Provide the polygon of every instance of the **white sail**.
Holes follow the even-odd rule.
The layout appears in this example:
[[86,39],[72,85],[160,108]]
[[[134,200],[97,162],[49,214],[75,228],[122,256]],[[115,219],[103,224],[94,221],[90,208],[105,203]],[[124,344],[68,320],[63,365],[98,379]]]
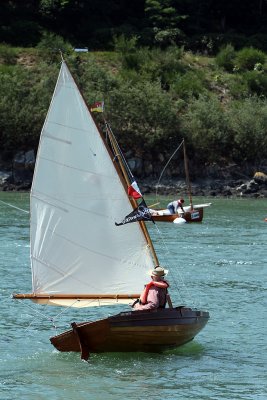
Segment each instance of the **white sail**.
[[[60,70],[57,83],[46,120],[41,133],[31,193],[31,259],[33,294],[61,294],[90,294],[95,295],[140,293],[147,280],[147,271],[153,267],[153,259],[139,223],[132,223],[117,227],[115,221],[119,222],[132,211],[132,207],[105,145],[89,111],[64,61]],[[58,304],[63,302],[54,300],[50,302]],[[74,302],[70,299],[69,304]]]

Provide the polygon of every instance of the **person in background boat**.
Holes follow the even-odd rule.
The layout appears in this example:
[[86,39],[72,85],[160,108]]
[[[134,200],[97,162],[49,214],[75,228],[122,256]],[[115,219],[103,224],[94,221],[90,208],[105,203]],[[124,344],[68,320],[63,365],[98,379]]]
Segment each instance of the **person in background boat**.
[[146,285],[144,290],[140,297],[132,306],[134,309],[134,311],[139,310],[150,310],[160,308],[165,308],[167,297],[168,292],[167,291],[169,286],[168,282],[164,280],[165,275],[166,273],[164,269],[160,266],[156,266],[151,272],[152,281]]
[[181,198],[180,199],[170,202],[167,206],[167,208],[170,212],[170,214],[174,214],[178,213],[180,215],[185,213],[183,206],[184,200],[185,199]]

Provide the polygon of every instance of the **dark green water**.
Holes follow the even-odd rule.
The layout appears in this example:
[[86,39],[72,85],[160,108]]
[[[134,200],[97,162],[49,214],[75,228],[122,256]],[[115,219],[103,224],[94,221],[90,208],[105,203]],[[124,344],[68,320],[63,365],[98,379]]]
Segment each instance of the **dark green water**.
[[[210,312],[210,320],[202,332],[189,344],[179,349],[161,354],[123,353],[92,355],[88,363],[81,362],[78,354],[60,354],[50,345],[49,337],[66,329],[73,320],[81,321],[98,318],[97,311],[103,316],[121,311],[124,307],[76,310],[39,306],[32,303],[15,301],[10,298],[12,292],[31,292],[31,279],[29,259],[29,215],[0,203],[0,248],[1,254],[0,269],[1,273],[0,294],[1,309],[0,346],[0,399],[48,399],[53,400],[114,399],[219,399],[267,399],[267,351],[266,347],[267,313],[266,279],[267,223],[263,221],[267,214],[267,200],[255,200],[207,199],[199,198],[198,202],[212,201],[213,205],[205,210],[203,223],[183,225],[168,224],[148,225],[162,265],[169,267],[168,279],[172,285],[172,298],[175,304],[193,305]],[[29,207],[29,194],[0,193],[0,199],[24,209]]]

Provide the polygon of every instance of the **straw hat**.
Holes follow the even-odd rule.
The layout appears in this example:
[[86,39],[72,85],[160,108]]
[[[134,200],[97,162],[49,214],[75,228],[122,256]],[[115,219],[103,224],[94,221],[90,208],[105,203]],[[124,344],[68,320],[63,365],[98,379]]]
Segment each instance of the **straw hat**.
[[157,266],[152,270],[150,271],[150,275],[155,276],[162,276],[162,277],[166,275],[168,272],[167,270],[163,270],[165,269],[159,266]]

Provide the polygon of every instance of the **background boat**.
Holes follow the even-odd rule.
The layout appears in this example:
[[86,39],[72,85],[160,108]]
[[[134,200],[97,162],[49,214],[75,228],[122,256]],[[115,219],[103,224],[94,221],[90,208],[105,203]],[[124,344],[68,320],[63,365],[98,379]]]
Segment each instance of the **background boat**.
[[186,149],[185,140],[183,139],[182,143],[178,147],[172,155],[165,166],[161,174],[157,185],[158,185],[162,176],[164,171],[170,162],[173,157],[182,145],[183,146],[184,166],[185,172],[185,176],[187,189],[189,202],[190,206],[183,206],[185,212],[183,213],[170,214],[170,211],[167,209],[158,209],[158,208],[151,210],[153,217],[154,221],[161,222],[173,222],[177,224],[182,224],[186,222],[190,223],[195,222],[200,222],[203,220],[204,212],[204,208],[209,207],[212,203],[208,203],[193,205],[191,184],[190,179],[187,154]]

